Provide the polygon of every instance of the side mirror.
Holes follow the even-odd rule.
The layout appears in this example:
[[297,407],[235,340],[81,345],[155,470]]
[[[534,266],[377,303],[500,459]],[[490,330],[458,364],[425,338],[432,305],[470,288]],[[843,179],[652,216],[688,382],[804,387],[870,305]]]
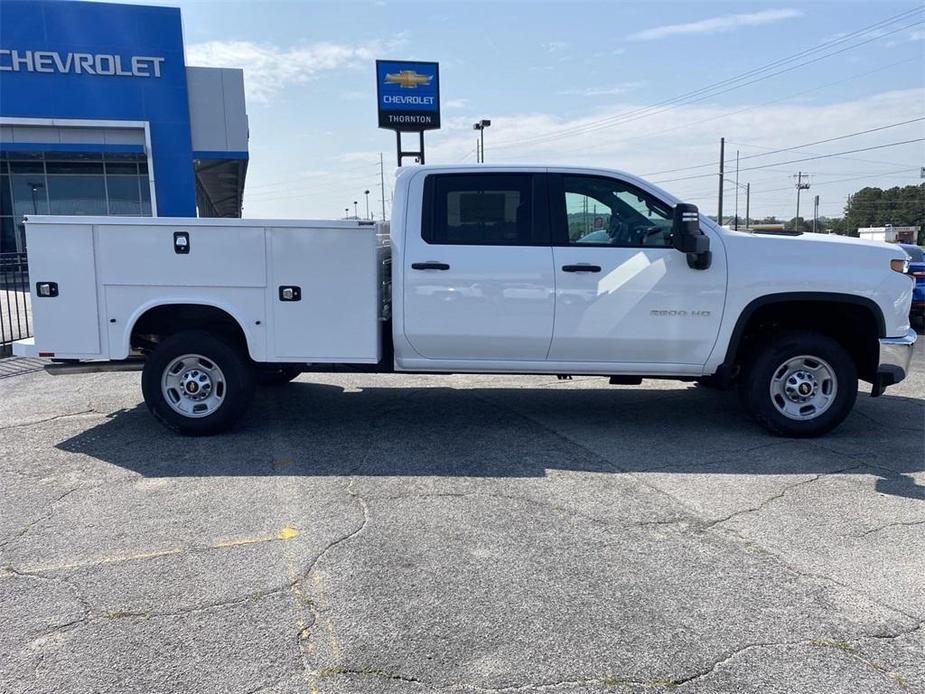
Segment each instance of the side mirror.
[[699,214],[698,208],[694,204],[680,203],[674,207],[672,230],[672,244],[675,249],[686,254],[689,267],[700,270],[709,268],[712,260],[709,237],[703,234],[700,229]]

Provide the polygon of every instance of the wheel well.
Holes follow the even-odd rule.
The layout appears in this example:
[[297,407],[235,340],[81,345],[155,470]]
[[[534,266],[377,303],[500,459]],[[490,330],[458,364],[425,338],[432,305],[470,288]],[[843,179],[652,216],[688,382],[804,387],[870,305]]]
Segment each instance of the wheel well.
[[130,336],[130,348],[134,350],[148,351],[163,339],[183,330],[198,329],[217,335],[247,352],[247,342],[245,334],[237,320],[226,311],[212,306],[193,304],[167,304],[153,307],[140,316],[133,326]]
[[748,362],[751,356],[769,338],[780,331],[790,329],[802,329],[822,333],[838,341],[854,359],[859,377],[871,383],[875,378],[879,353],[878,339],[883,331],[879,310],[863,302],[832,299],[810,299],[806,300],[786,300],[766,302],[747,307],[735,330],[727,353],[726,366],[739,367]]

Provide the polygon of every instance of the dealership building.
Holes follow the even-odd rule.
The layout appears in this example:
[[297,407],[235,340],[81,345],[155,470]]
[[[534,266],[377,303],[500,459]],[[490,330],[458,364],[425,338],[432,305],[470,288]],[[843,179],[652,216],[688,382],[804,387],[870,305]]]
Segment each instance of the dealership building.
[[26,244],[20,220],[26,214],[240,217],[248,159],[248,130],[242,70],[186,66],[180,10],[175,8],[83,2],[67,0],[2,0],[0,7],[0,252],[20,252]]

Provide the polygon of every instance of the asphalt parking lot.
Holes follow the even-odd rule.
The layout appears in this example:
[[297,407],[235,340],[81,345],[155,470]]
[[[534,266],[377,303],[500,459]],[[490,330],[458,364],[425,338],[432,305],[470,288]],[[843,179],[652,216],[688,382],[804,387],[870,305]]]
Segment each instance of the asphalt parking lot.
[[0,689],[4,692],[276,692],[649,692],[923,692],[925,688],[925,356],[919,349],[912,377],[877,400],[863,395],[845,425],[825,438],[805,442],[771,437],[744,416],[735,397],[669,381],[645,381],[641,387],[609,387],[604,379],[311,374],[281,388],[262,390],[246,424],[233,434],[207,439],[178,438],[161,428],[141,405],[138,373],[51,377],[37,371],[0,378]]

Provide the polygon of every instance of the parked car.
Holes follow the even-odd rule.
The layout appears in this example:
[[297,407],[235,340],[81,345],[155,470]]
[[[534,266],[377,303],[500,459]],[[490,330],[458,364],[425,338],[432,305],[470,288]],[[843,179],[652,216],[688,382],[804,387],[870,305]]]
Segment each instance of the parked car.
[[142,392],[150,411],[165,425],[184,434],[211,434],[230,427],[249,406],[257,377],[271,367],[280,380],[317,365],[350,364],[377,371],[601,375],[618,384],[638,383],[646,376],[739,386],[748,411],[773,434],[814,437],[835,428],[854,406],[859,378],[869,383],[874,397],[906,377],[916,336],[908,317],[913,288],[906,253],[894,245],[818,234],[774,236],[726,230],[657,186],[620,171],[580,167],[500,166],[408,166],[396,177],[392,224],[356,220],[320,221],[83,217],[26,217],[36,338],[15,343],[15,353],[65,361],[57,370],[142,368]]
[[925,249],[917,245],[905,244],[899,244],[902,249],[906,251],[910,258],[910,272],[915,280],[915,284],[910,312],[910,319],[914,320],[917,319],[925,329]]

